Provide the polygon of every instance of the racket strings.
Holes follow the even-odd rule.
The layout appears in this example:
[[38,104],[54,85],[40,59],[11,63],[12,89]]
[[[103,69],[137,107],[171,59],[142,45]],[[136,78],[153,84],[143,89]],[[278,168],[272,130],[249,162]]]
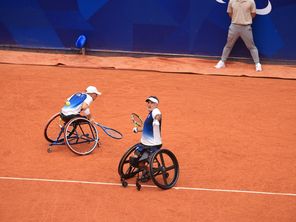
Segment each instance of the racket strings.
[[114,138],[118,138],[118,139],[122,138],[122,134],[119,132],[115,130],[111,129],[105,129],[105,132],[110,136]]
[[141,119],[138,115],[133,113],[132,115],[131,113],[131,118],[133,122],[136,126],[141,127],[143,125],[143,121]]

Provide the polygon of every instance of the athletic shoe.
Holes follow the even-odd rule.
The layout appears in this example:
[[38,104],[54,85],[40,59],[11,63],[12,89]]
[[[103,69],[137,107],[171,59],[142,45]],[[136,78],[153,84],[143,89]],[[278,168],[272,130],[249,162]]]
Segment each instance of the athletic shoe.
[[261,72],[262,71],[262,67],[260,63],[256,63],[255,67],[257,72]]
[[215,68],[220,69],[221,68],[225,68],[225,64],[221,59],[215,66]]

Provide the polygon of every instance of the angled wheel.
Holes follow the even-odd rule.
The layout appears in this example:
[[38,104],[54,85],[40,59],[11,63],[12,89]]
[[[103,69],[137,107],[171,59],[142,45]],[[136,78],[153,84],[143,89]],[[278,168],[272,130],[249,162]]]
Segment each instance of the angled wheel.
[[64,137],[62,129],[64,126],[64,122],[61,120],[60,115],[61,114],[57,113],[51,117],[47,123],[44,130],[44,136],[47,141],[52,143],[55,142],[62,142],[64,141]]
[[128,179],[134,177],[139,171],[139,169],[134,167],[130,164],[129,159],[132,155],[133,156],[135,150],[138,145],[137,143],[136,145],[135,145],[128,149],[121,159],[118,166],[118,173],[120,177],[124,179]]
[[70,120],[66,125],[64,131],[65,138],[65,142],[71,151],[79,155],[86,155],[91,153],[96,147],[99,139],[97,130],[95,126],[87,119],[82,117],[78,117]]
[[174,154],[170,151],[166,149],[161,149],[152,154],[149,165],[150,172],[151,178],[155,185],[162,189],[169,189],[173,187],[176,183],[178,179],[179,175],[179,165],[177,159]]

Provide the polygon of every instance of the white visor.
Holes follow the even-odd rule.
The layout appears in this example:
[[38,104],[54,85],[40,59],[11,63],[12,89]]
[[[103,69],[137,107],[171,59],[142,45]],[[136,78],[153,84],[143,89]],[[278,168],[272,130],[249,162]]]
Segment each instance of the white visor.
[[151,96],[147,98],[146,101],[146,102],[150,101],[157,104],[159,103],[159,101],[156,97],[152,96]]

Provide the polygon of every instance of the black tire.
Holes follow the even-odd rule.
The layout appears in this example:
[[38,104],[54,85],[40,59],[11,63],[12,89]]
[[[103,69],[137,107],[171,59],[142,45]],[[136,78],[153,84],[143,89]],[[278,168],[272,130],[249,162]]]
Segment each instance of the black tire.
[[76,154],[81,155],[87,155],[91,153],[97,146],[99,140],[97,128],[87,119],[82,117],[78,117],[70,120],[66,125],[64,131],[64,135],[66,135],[65,140],[65,142],[70,150]]
[[140,191],[142,186],[141,185],[141,184],[137,182],[136,185],[137,190]]
[[[55,142],[59,143],[64,141],[64,135],[62,131],[62,130],[64,126],[64,122],[60,119],[60,115],[61,114],[57,113],[51,117],[47,123],[44,130],[44,136],[47,141],[52,143]],[[59,136],[59,133],[61,132],[61,135]],[[58,135],[59,137],[58,139]]]
[[121,181],[123,187],[127,187],[128,185],[128,183],[124,180]]
[[162,189],[169,189],[173,187],[176,183],[179,177],[179,165],[176,156],[170,151],[166,149],[161,149],[152,154],[152,155],[149,162],[149,166],[150,174],[151,178],[155,185]]
[[118,173],[121,179],[128,179],[134,177],[139,171],[139,169],[132,166],[129,161],[129,157],[132,156],[136,148],[139,144],[136,144],[128,149],[121,159],[118,166]]

